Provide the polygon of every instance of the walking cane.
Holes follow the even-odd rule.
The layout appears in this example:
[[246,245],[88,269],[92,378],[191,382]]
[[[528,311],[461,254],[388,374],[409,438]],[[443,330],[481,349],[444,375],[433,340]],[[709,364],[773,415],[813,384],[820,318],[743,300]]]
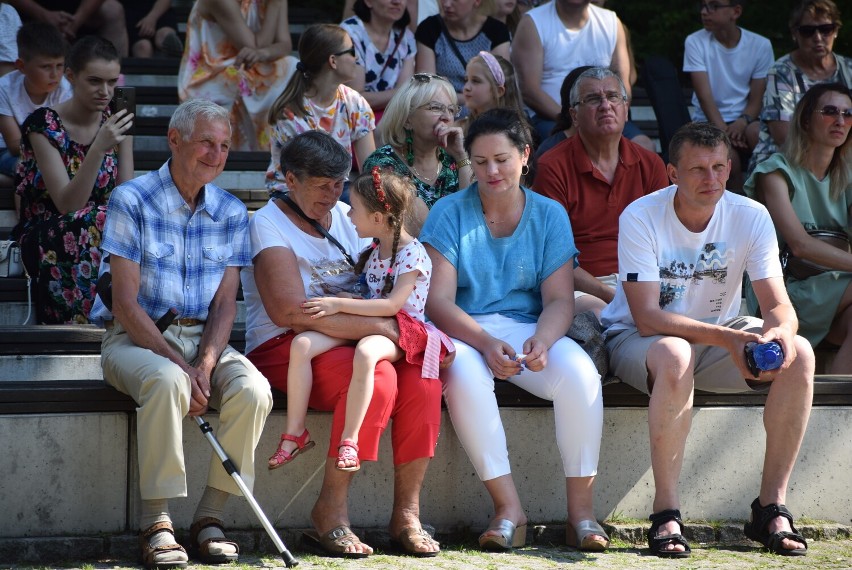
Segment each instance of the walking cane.
[[[299,564],[298,560],[290,553],[248,488],[235,465],[223,449],[213,433],[212,427],[200,416],[195,416],[194,419],[205,438],[210,444],[226,472],[231,476],[269,536],[284,561],[286,567],[291,568]],[[107,272],[100,276],[96,284],[96,290],[107,310],[112,310],[111,281],[111,274]],[[156,323],[159,332],[164,332],[177,316],[177,310],[171,307]]]

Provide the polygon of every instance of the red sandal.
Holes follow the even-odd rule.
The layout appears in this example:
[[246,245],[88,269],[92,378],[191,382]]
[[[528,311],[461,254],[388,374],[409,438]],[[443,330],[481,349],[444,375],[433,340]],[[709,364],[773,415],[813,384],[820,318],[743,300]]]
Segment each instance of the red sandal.
[[337,460],[338,463],[342,462],[345,463],[354,460],[355,464],[350,466],[344,467],[336,466],[337,469],[342,471],[349,472],[359,471],[360,467],[360,461],[358,456],[359,448],[357,444],[352,440],[348,439],[343,439],[338,446],[339,453]]
[[[268,467],[271,470],[276,469],[290,462],[302,453],[309,450],[315,446],[315,442],[310,439],[310,434],[306,428],[301,435],[297,437],[286,433],[282,433],[277,451],[269,458]],[[293,452],[288,452],[280,447],[284,441],[291,441],[296,443],[297,447]]]

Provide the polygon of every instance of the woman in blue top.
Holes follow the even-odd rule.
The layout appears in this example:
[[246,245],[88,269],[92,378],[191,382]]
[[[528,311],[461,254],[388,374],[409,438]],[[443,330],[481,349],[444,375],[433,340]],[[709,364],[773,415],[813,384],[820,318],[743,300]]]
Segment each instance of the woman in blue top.
[[557,441],[565,474],[568,499],[567,544],[591,550],[604,550],[610,540],[595,520],[593,506],[593,483],[597,467],[602,427],[601,379],[588,355],[566,335],[574,315],[573,270],[577,253],[566,211],[555,202],[519,185],[530,155],[530,134],[518,113],[508,109],[494,109],[482,114],[471,124],[465,143],[478,183],[440,200],[433,206],[420,236],[433,262],[432,286],[427,301],[427,314],[435,324],[452,337],[458,349],[443,393],[455,430],[494,503],[495,518],[478,540],[482,549],[506,549],[524,545],[527,519],[512,479],[505,436],[494,394],[494,378],[505,379],[537,396],[553,401]]

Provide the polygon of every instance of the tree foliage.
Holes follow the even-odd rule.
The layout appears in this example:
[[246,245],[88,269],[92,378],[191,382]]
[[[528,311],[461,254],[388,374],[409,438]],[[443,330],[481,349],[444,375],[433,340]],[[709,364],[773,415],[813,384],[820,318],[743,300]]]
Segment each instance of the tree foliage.
[[[701,28],[699,1],[685,2],[681,0],[610,0],[606,6],[616,11],[629,30],[636,60],[639,66],[645,57],[655,54],[665,56],[674,62],[678,67],[682,67],[684,43],[686,36]],[[795,46],[788,28],[789,14],[799,0],[753,0],[746,3],[739,24],[744,28],[769,38],[772,42],[776,58],[790,52]],[[835,0],[848,24],[841,28],[834,46],[835,52],[852,58],[852,11],[845,2]]]

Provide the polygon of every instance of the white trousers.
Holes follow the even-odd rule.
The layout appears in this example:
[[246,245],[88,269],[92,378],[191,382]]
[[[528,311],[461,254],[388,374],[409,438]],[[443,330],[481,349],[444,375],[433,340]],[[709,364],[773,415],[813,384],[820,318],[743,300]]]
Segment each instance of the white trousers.
[[[583,477],[596,475],[601,440],[603,413],[600,376],[588,355],[571,339],[563,337],[548,350],[548,366],[538,373],[525,369],[508,381],[536,396],[553,402],[557,443],[566,477]],[[505,434],[494,393],[494,378],[483,357],[476,349],[454,338],[456,356],[450,368],[444,395],[454,428],[480,479],[485,481],[511,473]],[[521,323],[497,314],[473,317],[489,334],[506,342],[520,353],[524,342],[535,333],[536,324]]]

